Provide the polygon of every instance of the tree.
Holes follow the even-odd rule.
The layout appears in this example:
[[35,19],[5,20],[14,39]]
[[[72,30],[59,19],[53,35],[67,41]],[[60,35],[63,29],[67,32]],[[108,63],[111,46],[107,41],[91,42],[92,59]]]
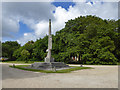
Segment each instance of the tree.
[[30,55],[29,59],[30,58],[34,57],[32,55],[34,47],[34,41],[30,40],[32,41],[29,41],[23,46],[25,50],[29,51]]
[[40,38],[39,40],[38,38],[34,44],[34,47],[32,55],[34,57],[31,59],[36,60],[43,61],[47,54],[46,51],[48,48],[48,36],[47,35],[42,39]]
[[[116,20],[104,20],[98,17],[89,15],[90,16],[81,16],[77,18],[73,19],[67,21],[64,28],[59,31],[57,31],[55,35],[52,35],[53,38],[52,39],[53,41],[52,46],[52,57],[56,58],[55,59],[55,61],[64,62],[68,63],[72,61],[71,57],[76,55],[79,57],[79,61],[76,63],[91,64],[116,64],[119,62],[120,58],[120,47],[119,49],[120,43],[120,36],[118,23],[120,23],[120,20],[114,21]],[[21,54],[22,50],[27,50],[30,54],[31,55],[27,58],[31,60],[36,60],[43,61],[47,54],[46,51],[48,47],[48,37],[47,35],[43,38],[37,39],[35,42],[31,41],[27,42],[26,44],[15,51],[14,52],[13,57],[14,55],[17,59],[18,60],[23,60]],[[4,52],[4,56],[5,54],[6,56],[9,54]],[[9,47],[8,43],[5,47]],[[3,49],[6,50],[7,52],[7,49]]]
[[23,49],[21,53],[21,55],[27,64],[28,60],[28,59],[30,55],[29,51],[28,51],[24,49]]
[[15,60],[15,57],[13,55],[14,51],[19,48],[20,48],[20,43],[19,45],[17,41],[7,41],[3,43],[2,44],[2,56],[5,57],[9,58],[11,60]]

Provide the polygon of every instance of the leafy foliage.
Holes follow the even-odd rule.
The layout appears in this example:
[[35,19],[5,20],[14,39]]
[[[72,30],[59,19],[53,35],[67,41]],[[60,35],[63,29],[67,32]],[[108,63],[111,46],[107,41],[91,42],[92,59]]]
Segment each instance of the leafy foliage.
[[[81,16],[72,20],[73,19],[69,20],[68,21],[63,29],[59,31],[57,31],[55,35],[52,35],[53,38],[52,57],[56,58],[55,59],[55,61],[57,61],[69,63],[72,61],[71,57],[73,56],[77,56],[78,58],[78,63],[89,64],[118,64],[116,63],[120,62],[120,36],[118,24],[119,24],[120,20],[114,21],[116,20],[104,20],[98,17],[89,15],[90,16]],[[30,55],[28,58],[31,60],[35,61],[43,61],[47,54],[46,52],[48,45],[48,37],[47,35],[43,38],[37,39],[35,42],[31,41],[30,41],[23,46],[16,50],[14,52],[13,57],[14,55],[17,59],[18,60],[22,60],[21,52],[25,49],[25,50],[29,51]],[[10,47],[6,45],[2,47]],[[4,52],[4,55],[6,55],[8,53]]]
[[28,51],[24,49],[23,49],[21,53],[21,55],[26,62],[28,62],[28,58],[30,55],[29,51]]
[[11,60],[15,60],[15,57],[13,55],[14,51],[19,48],[20,48],[20,43],[19,45],[17,41],[7,41],[3,43],[2,44],[2,56],[5,57],[9,58]]

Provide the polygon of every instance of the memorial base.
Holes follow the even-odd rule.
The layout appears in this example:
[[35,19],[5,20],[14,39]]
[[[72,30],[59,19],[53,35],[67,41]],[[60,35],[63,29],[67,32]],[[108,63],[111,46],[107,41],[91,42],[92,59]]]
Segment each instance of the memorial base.
[[62,62],[36,62],[32,64],[28,67],[26,67],[32,69],[45,70],[53,70],[54,67],[56,70],[66,69],[71,68],[69,66]]
[[49,62],[54,62],[54,58],[50,57],[51,58],[46,57],[45,60],[45,62],[51,63]]

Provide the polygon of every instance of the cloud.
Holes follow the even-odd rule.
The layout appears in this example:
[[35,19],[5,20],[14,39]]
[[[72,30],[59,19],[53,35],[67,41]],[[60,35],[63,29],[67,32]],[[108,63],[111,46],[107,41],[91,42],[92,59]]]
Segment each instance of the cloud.
[[119,3],[115,2],[105,2],[103,3],[99,2],[95,2],[94,0],[90,0],[94,2],[94,4],[89,3],[91,2],[86,3],[76,2],[76,7],[75,5],[74,9],[79,9],[80,14],[83,15],[95,15],[100,17],[104,19],[118,19],[118,5],[117,4]]
[[43,20],[45,21],[40,21],[39,23],[35,25],[35,29],[34,27],[36,37],[44,37],[47,33],[48,35],[48,28],[49,24],[48,26],[49,21],[47,20],[48,21]]
[[[73,9],[72,10],[72,6],[71,5],[69,9],[71,10],[69,11],[68,11],[61,7],[57,7],[55,10],[55,14],[54,12],[53,15],[55,19],[55,20],[50,21],[52,22],[51,25],[52,30],[52,34],[55,34],[55,32],[61,30],[63,27],[64,29],[65,23],[66,22],[70,19],[75,19],[73,18],[77,17],[81,15],[78,13],[79,12]],[[49,21],[47,20],[48,21],[44,20],[42,21],[41,21],[37,24],[34,26],[35,33],[36,37],[43,37],[47,34],[48,34],[49,25]]]
[[15,32],[14,33],[18,32],[19,28],[19,21],[21,21],[25,24],[26,24],[32,29],[33,29],[35,24],[42,20],[49,20],[47,19],[52,18],[54,21],[54,18],[52,14],[53,9],[54,11],[55,6],[51,5],[51,3],[49,2],[4,2],[2,6],[3,6],[2,9],[2,24],[3,38],[6,37],[13,38],[14,35],[11,34],[11,32]]
[[14,33],[18,32],[19,26],[19,25],[17,21],[6,17],[6,19],[3,15],[2,26],[2,30],[3,28],[2,35],[3,37],[7,37],[14,38],[14,36],[10,34],[11,32]]
[[73,18],[80,16],[80,13],[75,9],[73,8],[75,7],[70,6],[68,10],[68,11],[61,7],[57,7],[54,14],[55,20],[53,23],[53,32],[55,35],[55,32],[61,30],[63,27],[64,29],[65,23],[66,22],[71,19],[75,19]]
[[35,41],[36,39],[36,35],[35,37],[34,33],[24,33],[22,37],[20,38],[18,38],[20,39],[16,41],[21,44],[22,45],[23,45],[27,42],[31,40]]
[[[56,7],[49,2],[47,3],[27,3],[4,3],[3,6],[3,14],[4,18],[3,23],[3,34],[4,36],[8,36],[11,35],[10,32],[18,32],[19,24],[18,26],[19,21],[21,21],[26,24],[27,24],[27,26],[31,28],[34,31],[31,33],[24,33],[22,37],[18,39],[19,43],[23,44],[22,45],[29,40],[36,40],[36,39],[41,37],[42,39],[47,33],[48,35],[48,27],[49,21],[48,21],[51,17],[52,21],[52,34],[55,34],[55,32],[60,30],[65,27],[65,22],[69,21],[68,20],[76,18],[80,16],[91,15],[95,15],[100,17],[104,19],[117,19],[118,17],[118,7],[117,3],[113,2],[108,2],[100,3],[102,2],[97,2],[94,0],[90,0],[94,2],[93,3],[87,2],[75,2],[75,6],[69,6],[68,10],[65,9],[59,6],[60,7]],[[52,12],[55,11],[54,13]],[[8,35],[5,35],[6,34]]]
[[[49,3],[51,2],[11,2],[11,3],[9,2],[7,3],[3,3],[3,14],[5,14],[5,15],[9,13],[9,17],[11,18],[15,18],[23,20],[25,19],[23,18],[27,19],[31,19],[35,20],[35,22],[39,21],[40,20],[47,20],[47,18],[53,18],[52,13],[53,9],[54,11],[54,6]],[[14,15],[16,16],[13,16]]]

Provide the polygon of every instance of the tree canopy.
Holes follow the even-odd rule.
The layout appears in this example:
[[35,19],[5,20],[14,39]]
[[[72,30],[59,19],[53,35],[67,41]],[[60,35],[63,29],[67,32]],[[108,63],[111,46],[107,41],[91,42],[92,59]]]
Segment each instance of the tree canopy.
[[20,43],[19,45],[17,41],[5,41],[7,42],[3,42],[2,45],[2,56],[5,57],[9,58],[10,60],[14,60],[15,58],[13,55],[14,51],[19,48],[20,48]]
[[[72,56],[77,56],[79,60],[78,59],[78,63],[89,64],[116,64],[119,62],[120,58],[120,47],[119,49],[120,43],[120,37],[119,28],[118,23],[119,25],[120,20],[114,21],[116,20],[104,20],[98,17],[89,15],[90,16],[81,16],[77,18],[69,20],[65,23],[65,27],[61,30],[56,32],[56,34],[54,35],[52,35],[53,40],[52,57],[56,58],[55,59],[55,61],[59,61],[68,63],[72,62]],[[13,56],[17,58],[17,60],[22,60],[21,52],[25,49],[26,50],[30,53],[29,59],[32,60],[34,60],[43,61],[47,54],[46,52],[48,44],[48,37],[47,35],[43,38],[37,39],[35,42],[31,41],[30,41],[23,46],[18,48],[17,50],[15,49]],[[9,48],[9,45],[3,43],[3,48]],[[7,53],[5,51],[6,49],[3,50],[4,55],[8,56],[7,55]]]

